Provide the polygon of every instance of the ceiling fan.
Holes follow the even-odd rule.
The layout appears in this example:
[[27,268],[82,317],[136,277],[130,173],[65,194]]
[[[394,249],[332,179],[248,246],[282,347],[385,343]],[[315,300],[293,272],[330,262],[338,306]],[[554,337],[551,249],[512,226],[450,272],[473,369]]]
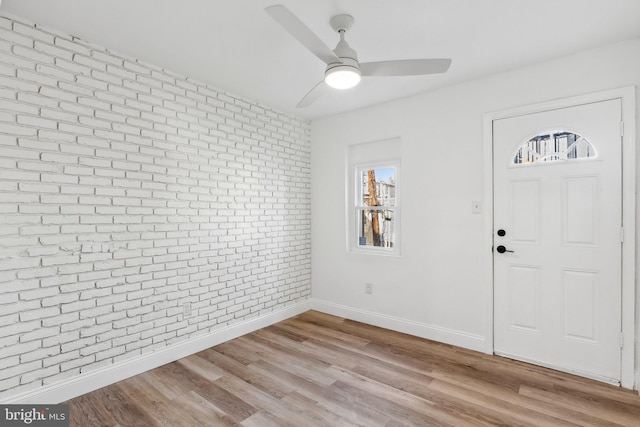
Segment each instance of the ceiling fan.
[[325,71],[325,78],[307,93],[297,105],[298,109],[309,106],[321,96],[332,89],[347,89],[355,86],[360,82],[361,77],[410,76],[443,73],[447,71],[451,63],[451,59],[447,58],[416,59],[381,61],[375,62],[359,63],[356,52],[348,44],[345,39],[345,34],[351,27],[354,21],[352,16],[345,14],[335,15],[330,21],[330,25],[340,35],[340,40],[333,51],[328,47],[301,21],[283,5],[272,5],[264,10],[297,40],[321,60],[327,64]]

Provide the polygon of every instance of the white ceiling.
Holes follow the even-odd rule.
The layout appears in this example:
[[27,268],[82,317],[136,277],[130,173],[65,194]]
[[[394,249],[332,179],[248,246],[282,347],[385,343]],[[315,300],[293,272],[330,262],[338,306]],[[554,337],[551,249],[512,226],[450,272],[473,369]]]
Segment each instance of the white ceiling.
[[[565,55],[572,52],[640,36],[640,0],[3,0],[1,10],[108,48],[113,52],[125,54],[206,83],[213,87],[307,119],[312,119],[379,103],[490,74]],[[325,64],[305,49],[264,12],[264,7],[279,3],[285,5],[333,49],[339,39],[327,23],[334,14],[347,13],[355,17],[355,23],[346,36],[362,62],[431,57],[451,57],[453,62],[448,74],[411,77],[365,78],[357,88],[328,94],[307,109],[296,109],[296,104],[323,76]]]

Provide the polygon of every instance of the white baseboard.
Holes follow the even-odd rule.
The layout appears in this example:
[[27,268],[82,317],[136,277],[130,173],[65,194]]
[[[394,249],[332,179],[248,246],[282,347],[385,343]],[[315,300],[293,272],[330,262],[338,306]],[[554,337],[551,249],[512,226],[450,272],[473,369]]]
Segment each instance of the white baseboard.
[[316,299],[311,299],[311,308],[321,312],[372,325],[424,338],[481,352],[485,352],[485,339],[484,337],[437,326],[417,322],[342,305]]
[[286,319],[295,316],[311,309],[311,304],[309,300],[258,317],[240,322],[202,336],[172,345],[166,348],[134,358],[51,385],[0,400],[0,404],[56,404],[106,386],[190,355]]

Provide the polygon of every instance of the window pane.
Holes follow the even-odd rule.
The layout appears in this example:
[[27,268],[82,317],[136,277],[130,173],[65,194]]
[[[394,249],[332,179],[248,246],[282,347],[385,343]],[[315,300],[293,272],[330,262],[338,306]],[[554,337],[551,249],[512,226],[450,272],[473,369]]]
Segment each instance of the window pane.
[[383,210],[362,208],[364,209],[358,209],[358,245],[361,246],[391,248],[395,246],[395,211],[388,209]]
[[513,162],[515,164],[522,164],[539,163],[580,159],[595,158],[597,155],[594,148],[591,143],[581,136],[567,131],[557,131],[538,135],[522,144],[515,156]]
[[395,184],[396,180],[395,175],[395,168],[390,167],[365,170],[362,169],[360,179],[361,183],[362,195],[361,206],[395,206]]

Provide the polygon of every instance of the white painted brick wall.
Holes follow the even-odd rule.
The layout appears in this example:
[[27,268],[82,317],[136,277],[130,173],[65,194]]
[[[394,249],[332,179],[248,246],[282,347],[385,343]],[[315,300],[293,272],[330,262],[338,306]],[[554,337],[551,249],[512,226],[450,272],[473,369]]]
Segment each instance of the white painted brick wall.
[[[310,296],[310,132],[308,123],[175,74],[30,23],[0,15],[0,398],[67,379],[291,304]],[[191,302],[192,316],[184,319],[182,305]]]

